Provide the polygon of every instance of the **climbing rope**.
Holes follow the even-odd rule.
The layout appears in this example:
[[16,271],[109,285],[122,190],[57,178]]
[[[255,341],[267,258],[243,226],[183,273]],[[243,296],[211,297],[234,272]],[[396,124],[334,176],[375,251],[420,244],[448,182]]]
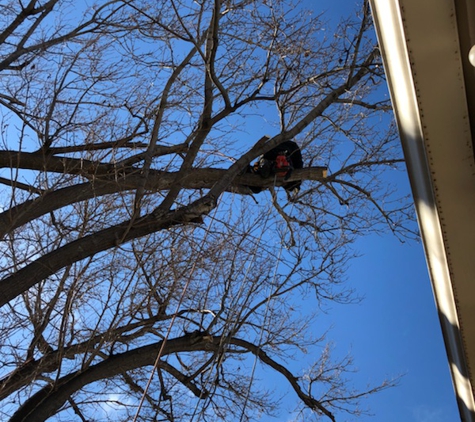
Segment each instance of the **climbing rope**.
[[[141,410],[154,376],[157,369],[168,339],[171,333],[180,308],[183,302],[197,265],[197,259],[193,264],[186,282],[181,294],[174,313],[172,317],[165,336],[153,365],[151,372],[139,403],[133,422],[137,422]],[[232,310],[238,305],[244,291],[245,283],[248,277],[253,264],[257,256],[257,252],[271,215],[271,205],[269,205],[265,221],[252,253],[252,260],[248,265],[242,282],[237,294],[233,299]],[[224,360],[224,356],[228,336],[223,332],[218,349],[215,369],[218,370]],[[255,357],[248,389],[242,410],[240,421],[243,420],[249,399],[258,359],[258,351],[255,355]],[[267,320],[270,307],[271,295],[269,292],[264,315],[264,318],[259,337],[258,350],[259,350],[264,334],[264,329]],[[201,243],[200,251],[202,251],[205,243],[210,232],[211,225],[216,215],[219,205],[214,209],[214,215],[210,220]],[[281,241],[281,246],[277,258],[272,281],[268,288],[271,289],[275,281],[280,260],[284,245]],[[199,401],[198,401],[190,421],[192,422],[197,412]],[[206,383],[211,382],[211,371]],[[229,328],[229,333],[233,330]],[[204,390],[202,388],[202,395]],[[240,311],[236,316],[241,313]]]
[[[229,309],[233,310],[236,309],[244,292],[244,287],[249,275],[250,271],[257,256],[257,252],[261,244],[262,238],[267,228],[271,213],[271,207],[269,206],[265,216],[266,217],[258,238],[256,238],[255,245],[251,254],[251,262],[247,261],[248,264],[244,276],[237,294],[233,299]],[[224,356],[228,343],[227,339],[228,337],[224,329],[223,330],[218,348],[215,370],[218,371],[224,359]],[[199,405],[199,401],[198,400],[193,413],[190,422],[192,422],[197,413]],[[240,313],[240,312],[228,317],[228,320],[234,320]],[[208,378],[205,385],[208,385],[211,381],[212,372],[210,371]],[[229,327],[228,333],[231,333],[233,329]],[[218,313],[215,318],[215,322],[219,315]],[[203,406],[204,409],[206,407],[206,403]]]
[[272,286],[275,284],[275,280],[277,276],[277,272],[281,257],[284,246],[284,242],[281,240],[281,244],[274,269],[274,273],[271,282],[269,286],[269,291],[265,309],[263,321],[261,327],[259,338],[257,345],[257,351],[255,354],[253,365],[251,372],[251,376],[240,418],[240,422],[244,421],[246,407],[249,401],[250,394],[256,370],[259,352],[261,349],[262,340],[264,335],[264,329],[267,324],[267,320],[269,312],[271,300],[272,300],[271,293]]
[[[169,326],[158,353],[156,358],[148,380],[137,409],[136,413],[134,417],[133,422],[137,422],[137,421],[145,399],[153,379],[154,374],[157,369],[165,347],[167,341],[170,335],[177,316],[180,308],[183,302],[186,292],[191,282],[198,260],[195,260],[190,271],[188,278],[182,291],[174,313],[171,319]],[[211,217],[200,246],[200,251],[202,251],[206,240],[210,230],[213,219]],[[214,211],[214,217],[219,207],[219,202]]]

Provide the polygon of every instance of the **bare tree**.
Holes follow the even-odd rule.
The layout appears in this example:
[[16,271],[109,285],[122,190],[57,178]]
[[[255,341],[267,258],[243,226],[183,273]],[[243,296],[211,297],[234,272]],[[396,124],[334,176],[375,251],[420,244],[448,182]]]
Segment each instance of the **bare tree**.
[[[322,16],[315,16],[288,1],[215,0],[187,1],[114,0],[88,5],[62,0],[18,2],[13,0],[1,6],[0,98],[2,147],[0,154],[2,173],[0,320],[0,394],[2,419],[13,421],[42,421],[57,415],[58,420],[255,420],[263,413],[277,412],[279,398],[265,382],[257,382],[260,368],[268,367],[293,390],[297,413],[305,420],[337,420],[339,415],[359,413],[359,399],[392,384],[385,382],[366,391],[354,391],[344,374],[351,360],[333,361],[306,302],[315,308],[329,301],[349,302],[353,295],[342,285],[353,239],[372,231],[391,230],[398,236],[410,236],[408,202],[394,195],[384,178],[387,169],[397,169],[401,162],[395,130],[386,114],[390,108],[378,87],[385,81],[366,2],[336,28],[327,27]],[[285,180],[246,173],[248,166],[262,154],[291,138],[300,144],[307,166],[293,172],[289,180],[304,181],[299,195],[289,202],[281,187]],[[290,359],[303,365],[297,373],[289,370]],[[253,196],[250,186],[263,188],[263,192]]]

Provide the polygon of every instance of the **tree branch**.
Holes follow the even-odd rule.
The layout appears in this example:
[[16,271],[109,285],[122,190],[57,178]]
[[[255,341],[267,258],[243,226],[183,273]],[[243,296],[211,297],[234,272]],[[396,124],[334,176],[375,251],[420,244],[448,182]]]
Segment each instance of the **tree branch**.
[[[103,361],[84,370],[70,374],[59,379],[55,385],[49,385],[43,388],[28,399],[11,418],[9,422],[40,422],[55,414],[68,399],[73,394],[85,386],[96,381],[108,378],[141,367],[153,365],[158,352],[162,347],[162,341],[150,345],[144,346],[119,354],[110,356]],[[269,366],[284,376],[303,403],[311,409],[328,417],[332,421],[336,421],[331,412],[322,405],[319,401],[303,392],[296,377],[282,365],[268,356],[261,348],[245,340],[233,337],[224,340],[231,345],[237,346],[256,355],[263,363]],[[181,337],[167,340],[162,350],[162,357],[175,353],[196,351],[209,352],[216,352],[221,346],[223,340],[221,336],[211,336],[204,333],[195,332]],[[186,385],[186,378],[175,371],[171,370],[171,375],[176,376],[178,380]],[[168,371],[171,367],[160,360],[158,367],[163,370]],[[233,352],[228,349],[228,354]],[[195,390],[195,395],[200,390]]]
[[[4,237],[7,233],[41,216],[71,204],[87,200],[95,197],[137,189],[144,181],[144,188],[150,192],[154,192],[170,189],[176,182],[177,173],[152,170],[145,182],[143,176],[138,174],[135,168],[127,168],[117,176],[117,168],[112,174],[95,177],[94,181],[75,185],[49,192],[34,192],[42,195],[36,199],[27,201],[0,213],[0,239]],[[304,180],[323,181],[327,176],[326,167],[310,167],[302,169],[293,170],[291,175],[286,181],[282,178],[272,178],[266,179],[254,174],[245,174],[238,176],[226,187],[226,191],[241,194],[251,194],[249,186],[259,187],[266,189],[275,186],[279,187],[288,182]],[[205,168],[201,169],[193,169],[178,182],[182,189],[210,189],[226,175],[227,169]],[[105,165],[100,169],[109,169],[113,166]],[[76,171],[73,166],[69,171]],[[97,168],[91,164],[91,168]],[[16,185],[15,181],[10,184]]]
[[211,197],[204,197],[187,206],[166,213],[154,212],[133,221],[126,221],[119,224],[78,239],[54,250],[46,254],[9,276],[0,281],[0,307],[4,305],[31,287],[68,265],[125,243],[133,239],[174,226],[199,221],[203,215],[207,214],[215,207],[216,203]]

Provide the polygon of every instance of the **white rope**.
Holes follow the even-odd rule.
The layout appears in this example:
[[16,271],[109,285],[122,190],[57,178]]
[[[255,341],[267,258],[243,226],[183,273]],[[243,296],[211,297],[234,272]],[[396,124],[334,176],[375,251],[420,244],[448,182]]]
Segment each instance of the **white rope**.
[[[152,369],[147,383],[138,406],[137,411],[132,422],[136,422],[141,410],[146,396],[149,389],[155,372],[158,367],[159,362],[161,358],[167,341],[170,334],[180,308],[182,304],[187,290],[191,282],[192,276],[196,268],[197,262],[199,260],[195,260],[190,271],[190,273],[186,283],[183,289],[178,303],[175,311],[170,322],[167,332],[163,340]],[[209,223],[201,244],[200,251],[202,251],[205,242],[210,230],[213,219],[211,217]],[[216,214],[218,207],[218,205],[215,209],[214,215]]]
[[249,399],[253,381],[254,379],[256,367],[257,366],[258,354],[260,350],[260,346],[262,342],[264,331],[269,311],[271,299],[272,299],[270,292],[274,283],[276,277],[277,271],[279,264],[281,255],[283,248],[283,242],[281,242],[281,245],[274,270],[274,273],[272,281],[269,287],[269,292],[265,310],[264,317],[260,332],[259,339],[257,346],[257,352],[254,359],[253,366],[251,372],[251,377],[248,388],[240,419],[240,422],[242,422],[244,418],[246,409]]
[[[133,422],[137,422],[141,410],[146,396],[152,382],[154,374],[157,369],[167,341],[170,335],[179,310],[182,304],[187,290],[191,282],[197,263],[196,259],[191,269],[186,283],[183,289],[178,303],[169,325],[168,329],[156,358],[147,383],[138,406]],[[256,242],[254,250],[252,254],[252,259],[247,268],[244,278],[237,295],[233,301],[236,304],[230,308],[233,309],[238,303],[244,291],[244,286],[254,261],[257,255],[257,251],[268,223],[271,212],[271,208],[269,204],[266,220],[263,226],[259,237]],[[251,377],[240,420],[242,422],[249,399],[256,368],[258,355],[256,353],[251,373]],[[264,316],[264,320],[261,328],[258,346],[258,351],[262,340],[270,306],[271,296],[269,293]],[[226,336],[223,333],[218,350],[220,357],[216,362],[216,371],[221,365],[223,360],[225,345],[225,340]],[[281,245],[277,258],[272,281],[269,287],[270,291],[275,280],[283,248],[283,241]],[[211,218],[201,244],[200,250],[202,250],[205,242],[210,230],[213,218]],[[199,401],[198,401],[190,422],[192,422],[197,410]],[[210,383],[211,371],[206,383]],[[218,208],[218,205],[215,209],[215,216]],[[274,177],[274,186],[276,180]]]
[[[251,376],[244,404],[241,413],[240,422],[244,421],[245,411],[248,403],[257,365],[259,350],[260,352],[264,331],[264,327],[266,326],[266,322],[268,315],[270,307],[272,286],[274,285],[277,274],[277,271],[284,246],[284,239],[281,244],[277,258],[273,276],[272,281],[269,286],[269,292],[265,310],[264,317],[260,332],[259,341],[257,345],[257,351],[255,354],[253,365],[251,372]],[[292,204],[291,213],[293,208],[294,204]]]
[[[251,254],[252,258],[248,265],[242,282],[239,290],[230,307],[230,309],[235,309],[239,302],[241,298],[244,291],[244,286],[257,255],[258,248],[259,248],[262,238],[267,228],[267,226],[271,213],[271,209],[270,204],[266,213],[266,219],[263,226],[259,236],[255,242],[255,246]],[[217,353],[218,357],[215,368],[217,372],[222,363],[224,358],[224,353],[226,349],[226,337],[224,330],[223,331]],[[199,406],[199,402],[197,402],[192,416],[190,422],[194,420]],[[211,371],[205,384],[208,385],[211,381]],[[235,314],[234,316],[241,314],[239,313]],[[233,331],[230,328],[229,332]],[[206,407],[206,403],[203,407]]]

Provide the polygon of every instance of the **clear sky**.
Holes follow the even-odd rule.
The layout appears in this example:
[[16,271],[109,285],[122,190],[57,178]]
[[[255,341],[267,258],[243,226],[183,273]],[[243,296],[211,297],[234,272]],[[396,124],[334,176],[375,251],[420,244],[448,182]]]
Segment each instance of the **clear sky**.
[[[328,337],[332,339],[340,353],[350,352],[354,358],[354,363],[359,372],[354,376],[363,388],[369,383],[376,383],[384,378],[390,378],[402,375],[398,386],[374,395],[365,402],[374,415],[357,418],[363,422],[448,422],[460,420],[438,318],[427,269],[422,243],[402,243],[391,235],[366,237],[357,244],[357,250],[363,255],[350,263],[349,282],[364,299],[361,303],[353,305],[334,305],[326,318],[334,325]],[[326,9],[327,16],[333,19],[355,9],[356,0],[336,0],[330,1],[306,0],[307,7],[314,9],[317,14]],[[408,176],[400,175],[397,182],[402,192],[409,192]]]
[[358,419],[363,421],[408,422],[447,422],[460,420],[452,386],[447,359],[421,244],[403,244],[389,235],[384,237],[370,237],[360,242],[360,249],[364,256],[352,262],[350,278],[353,284],[366,299],[360,304],[334,308],[335,326],[331,336],[339,347],[347,347],[352,353],[359,371],[358,377],[362,383],[386,376],[403,375],[398,386],[375,395],[367,401],[376,417]]

